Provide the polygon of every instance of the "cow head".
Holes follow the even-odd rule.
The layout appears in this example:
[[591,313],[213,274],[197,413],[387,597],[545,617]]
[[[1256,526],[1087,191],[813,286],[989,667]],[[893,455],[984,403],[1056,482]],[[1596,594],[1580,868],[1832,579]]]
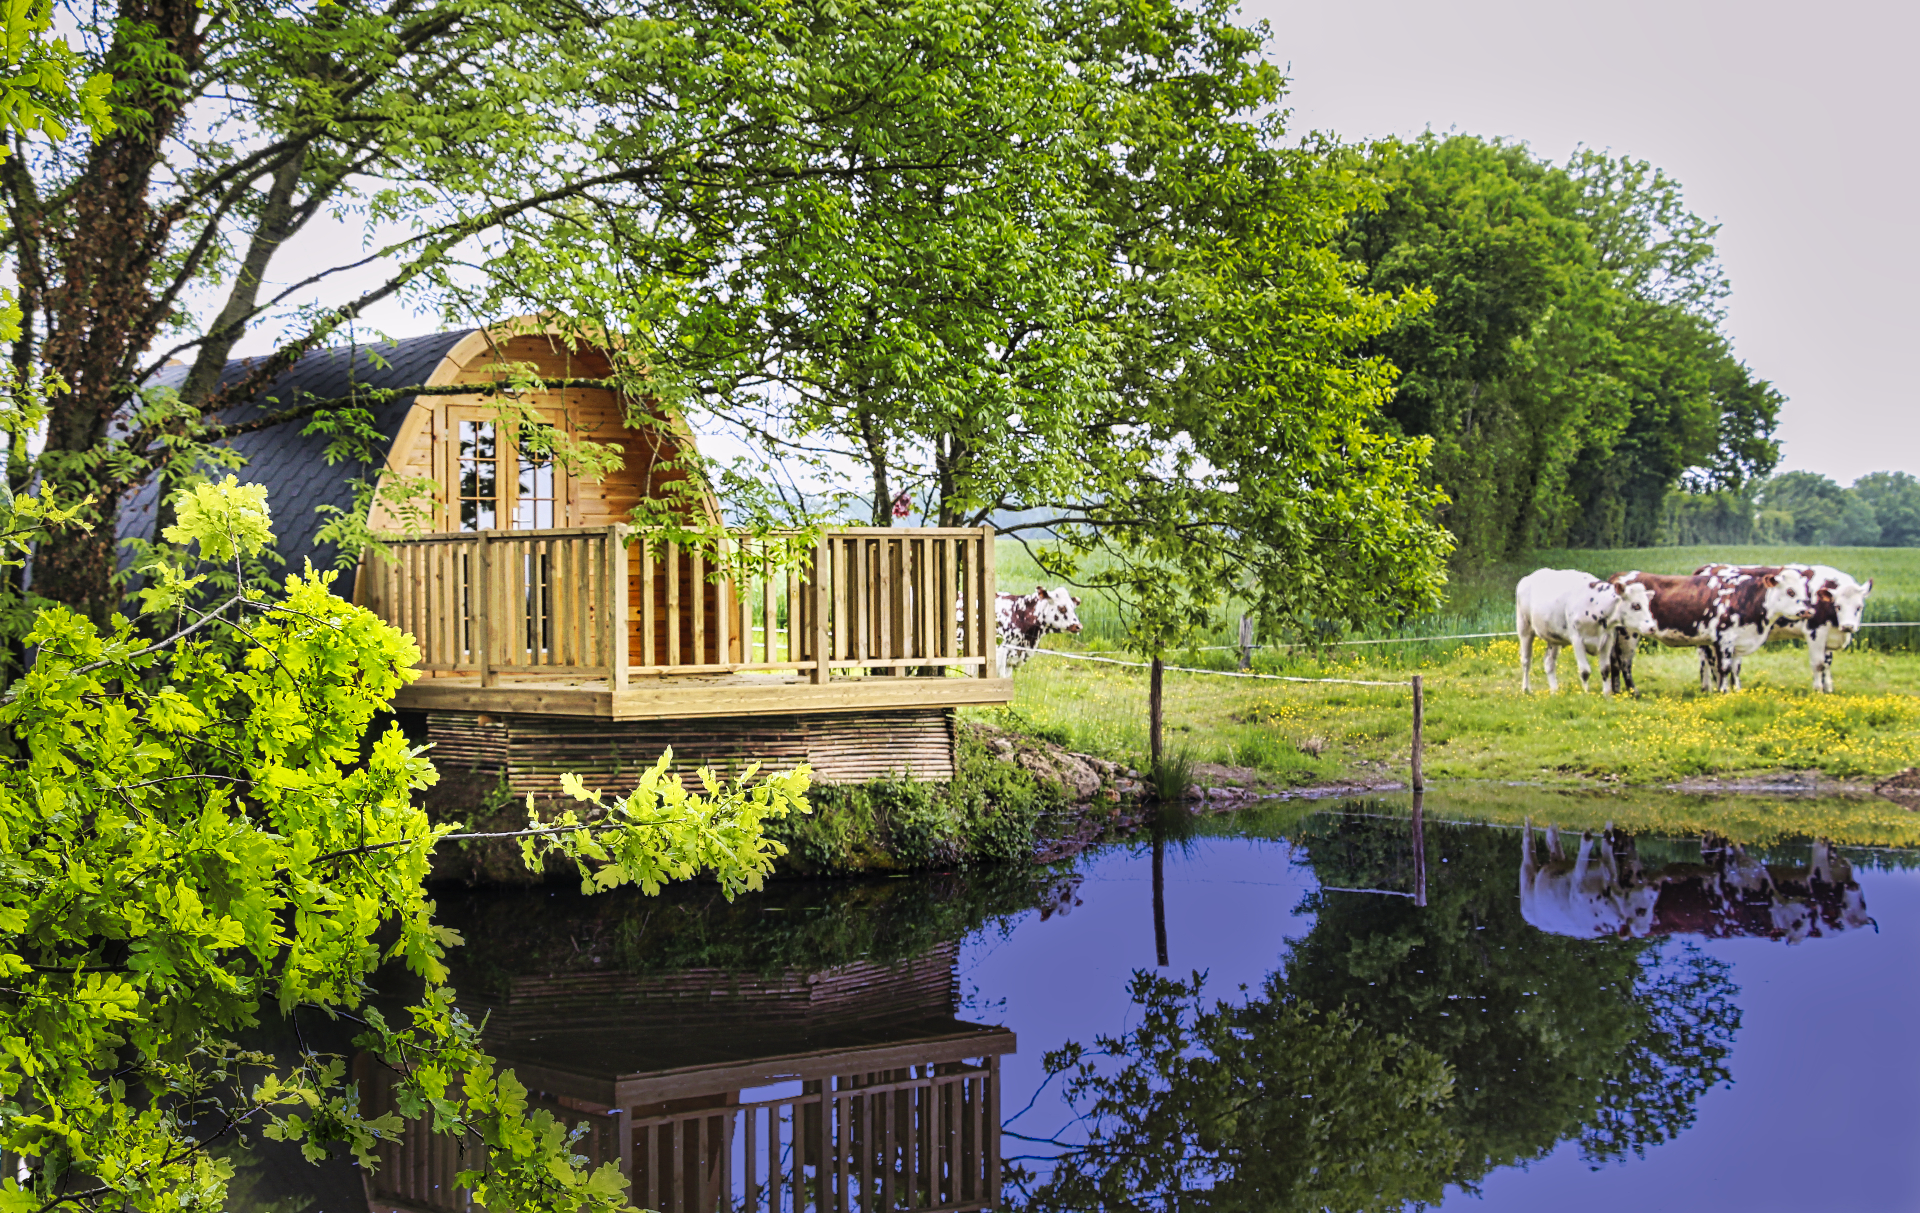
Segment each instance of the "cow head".
[[1863,619],[1865,601],[1872,587],[1871,579],[1864,584],[1847,581],[1822,590],[1822,596],[1830,598],[1836,617],[1836,627],[1850,634],[1859,628]]
[[1034,618],[1044,632],[1078,633],[1083,629],[1076,610],[1080,599],[1071,595],[1066,587],[1057,587],[1049,592],[1044,586],[1036,586]]
[[1654,632],[1656,625],[1653,613],[1650,592],[1644,584],[1637,582],[1629,582],[1617,590],[1617,598],[1608,621],[1609,626],[1622,629],[1633,635],[1649,635]]
[[1806,579],[1798,570],[1787,568],[1761,577],[1765,589],[1764,608],[1768,620],[1800,620],[1808,618],[1814,610],[1814,604]]

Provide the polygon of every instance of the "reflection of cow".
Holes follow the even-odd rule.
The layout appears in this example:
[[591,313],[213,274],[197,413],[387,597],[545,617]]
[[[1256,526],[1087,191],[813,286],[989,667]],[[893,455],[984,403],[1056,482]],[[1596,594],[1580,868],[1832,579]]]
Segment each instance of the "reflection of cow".
[[1671,864],[1653,871],[1642,869],[1630,837],[1608,829],[1601,839],[1584,833],[1574,859],[1567,859],[1556,828],[1546,830],[1545,857],[1538,857],[1530,821],[1524,827],[1520,890],[1522,915],[1529,924],[1548,933],[1590,938],[1693,934],[1712,938],[1759,937],[1794,943],[1872,924],[1849,863],[1825,839],[1813,842],[1812,862],[1805,867],[1761,863],[1735,844],[1709,837],[1703,840],[1701,864]]

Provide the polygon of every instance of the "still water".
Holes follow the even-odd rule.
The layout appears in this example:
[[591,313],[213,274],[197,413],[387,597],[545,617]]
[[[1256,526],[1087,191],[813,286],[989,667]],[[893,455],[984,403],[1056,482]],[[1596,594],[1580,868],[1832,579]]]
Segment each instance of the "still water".
[[[1791,837],[1754,841],[1571,828],[1456,823],[1431,799],[1416,831],[1402,801],[1200,827],[1213,833],[1114,847],[1051,870],[786,884],[728,904],[707,888],[589,899],[547,891],[443,900],[443,911],[469,938],[457,972],[464,1003],[487,1016],[493,1047],[556,1112],[587,1128],[581,1151],[623,1163],[638,1181],[637,1204],[660,1209],[1555,1209],[1920,1210],[1920,853]],[[372,1187],[376,1209],[462,1209],[433,1145],[416,1141],[394,1150]]]

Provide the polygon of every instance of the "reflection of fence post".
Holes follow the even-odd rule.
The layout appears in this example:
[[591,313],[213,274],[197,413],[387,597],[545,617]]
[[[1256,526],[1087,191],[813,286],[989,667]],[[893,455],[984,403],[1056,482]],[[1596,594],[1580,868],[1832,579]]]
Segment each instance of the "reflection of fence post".
[[1412,677],[1412,735],[1410,761],[1411,771],[1410,785],[1416,795],[1424,791],[1423,755],[1424,741],[1423,677],[1417,674]]
[[1414,899],[1416,907],[1425,907],[1427,903],[1427,871],[1423,824],[1423,792],[1415,791],[1412,798],[1412,840],[1414,871]]
[[1168,943],[1165,910],[1164,881],[1164,866],[1165,844],[1164,831],[1156,826],[1153,842],[1151,871],[1153,911],[1156,945],[1157,966],[1169,967]]

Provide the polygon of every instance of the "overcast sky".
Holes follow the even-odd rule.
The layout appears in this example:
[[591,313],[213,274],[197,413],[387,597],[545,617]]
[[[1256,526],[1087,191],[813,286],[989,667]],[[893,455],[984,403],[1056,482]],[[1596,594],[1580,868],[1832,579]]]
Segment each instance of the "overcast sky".
[[1782,417],[1783,467],[1819,471],[1845,482],[1876,469],[1920,470],[1920,410],[1909,362],[1920,304],[1915,282],[1920,263],[1912,55],[1920,29],[1920,5],[1850,1],[1823,4],[1698,0],[1612,0],[1608,3],[1394,0],[1364,3],[1293,0],[1243,0],[1245,14],[1272,25],[1271,57],[1290,72],[1295,129],[1329,130],[1351,139],[1434,130],[1514,138],[1559,161],[1581,143],[1650,161],[1683,183],[1691,210],[1723,223],[1718,245],[1731,282],[1730,328],[1739,356],[1790,398]]

